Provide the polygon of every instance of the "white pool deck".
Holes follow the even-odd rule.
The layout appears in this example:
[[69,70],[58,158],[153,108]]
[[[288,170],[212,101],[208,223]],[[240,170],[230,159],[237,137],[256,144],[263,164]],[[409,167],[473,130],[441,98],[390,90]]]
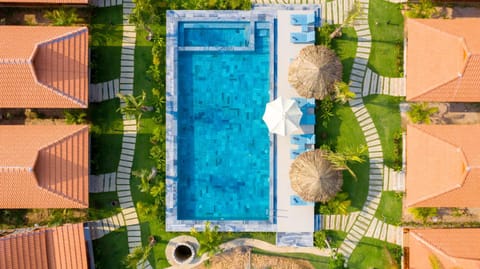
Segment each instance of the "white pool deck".
[[[296,206],[290,204],[290,196],[296,194],[291,188],[290,184],[289,173],[290,167],[293,160],[290,159],[290,150],[295,148],[295,145],[290,144],[290,135],[284,136],[277,135],[277,231],[293,233],[300,232],[314,232],[314,205]],[[310,14],[314,11],[288,10],[278,10],[277,31],[277,97],[282,96],[287,98],[300,97],[294,88],[291,87],[288,81],[288,72],[290,61],[296,57],[301,49],[311,44],[294,44],[290,42],[290,32],[301,32],[301,26],[294,26],[290,24],[290,14]],[[314,133],[314,129],[312,125],[311,128],[306,128],[304,132]],[[304,130],[298,130],[299,134]]]

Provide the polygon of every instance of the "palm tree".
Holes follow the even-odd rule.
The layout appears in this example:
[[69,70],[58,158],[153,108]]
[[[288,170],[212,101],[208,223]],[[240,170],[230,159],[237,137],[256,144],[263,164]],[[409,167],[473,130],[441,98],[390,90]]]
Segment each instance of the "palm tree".
[[349,84],[346,83],[342,81],[338,81],[334,83],[334,90],[335,100],[341,103],[342,104],[344,104],[355,97],[355,93],[351,91],[350,92]]
[[137,269],[139,265],[141,268],[145,268],[145,263],[147,260],[151,252],[152,248],[153,247],[149,245],[144,247],[140,246],[137,247],[130,253],[125,257],[124,263],[126,267],[132,269]]
[[66,124],[82,124],[86,123],[86,121],[87,113],[81,110],[65,110],[64,112]]
[[304,152],[295,159],[290,168],[290,172],[289,172],[292,188],[304,201],[319,202],[326,202],[332,199],[341,189],[343,183],[343,179],[341,171],[335,167],[332,163],[325,158],[327,152],[318,148],[317,150]]
[[300,95],[306,98],[314,98],[320,100],[324,99],[328,95],[334,90],[334,82],[341,81],[343,68],[339,58],[336,55],[334,51],[329,49],[325,46],[319,46],[311,45],[302,49],[296,59],[292,61],[289,68],[288,81],[297,91]]
[[408,116],[413,123],[422,123],[429,124],[432,122],[431,121],[430,117],[434,114],[438,112],[438,107],[430,107],[427,103],[423,102],[421,103],[414,103],[410,104],[410,109],[407,113]]
[[81,22],[81,20],[78,16],[76,9],[72,8],[62,8],[64,7],[45,12],[44,17],[45,18],[51,21],[54,26],[69,26],[79,22]]
[[210,222],[207,221],[205,224],[205,228],[203,232],[199,232],[192,228],[191,233],[192,236],[196,237],[199,243],[200,247],[196,255],[201,256],[206,253],[210,257],[211,257],[220,251],[220,245],[222,241],[222,235],[218,231],[218,226],[215,226],[212,230],[210,227]]
[[328,161],[330,161],[335,168],[341,170],[347,170],[350,174],[356,181],[357,177],[353,170],[348,166],[348,163],[363,163],[365,160],[363,154],[369,149],[365,145],[361,145],[355,149],[348,148],[341,152],[334,152],[327,148],[323,148],[326,152],[325,157]]
[[137,170],[132,172],[132,175],[140,179],[140,183],[138,186],[139,190],[144,193],[149,193],[151,190],[150,182],[151,178],[151,172],[146,169],[140,169],[142,170]]
[[146,94],[143,90],[141,95],[135,97],[131,94],[123,95],[125,94],[119,93],[117,94],[117,98],[118,96],[125,104],[118,109],[117,108],[117,112],[120,112],[128,117],[133,117],[137,120],[137,125],[139,125],[140,120],[144,112],[147,111],[146,102]]

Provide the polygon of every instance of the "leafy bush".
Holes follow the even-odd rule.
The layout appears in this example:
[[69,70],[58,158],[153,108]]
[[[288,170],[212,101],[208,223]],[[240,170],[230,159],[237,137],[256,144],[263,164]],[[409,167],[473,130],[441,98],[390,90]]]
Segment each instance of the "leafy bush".
[[438,215],[438,209],[436,208],[419,207],[417,208],[410,208],[409,211],[413,215],[414,219],[421,221],[424,223],[428,220],[428,218],[434,217]]
[[200,245],[200,247],[196,255],[201,256],[206,253],[210,257],[214,255],[220,251],[220,247],[219,247],[223,240],[222,234],[218,232],[218,226],[214,226],[212,230],[208,221],[205,224],[205,228],[203,232],[199,232],[192,228],[191,233],[192,236],[196,237]]
[[75,110],[71,109],[73,110],[65,110],[64,112],[65,120],[67,124],[83,124],[87,122],[87,114],[85,111],[81,110]]
[[429,107],[428,103],[423,102],[421,103],[411,103],[410,105],[410,109],[407,113],[408,116],[413,123],[423,123],[430,124],[431,121],[429,117],[438,112],[438,108],[436,107]]
[[152,246],[148,245],[150,246],[145,246],[143,247],[139,246],[135,248],[132,252],[127,255],[124,260],[124,264],[127,268],[132,269],[143,268],[144,265],[150,255],[152,250]]
[[334,106],[334,102],[330,96],[328,96],[319,102],[319,117],[321,121],[324,128],[327,128],[329,120],[334,116],[333,110]]
[[314,245],[319,248],[326,248],[327,246],[326,239],[327,241],[327,234],[325,230],[319,230],[314,233]]
[[345,268],[344,263],[345,265],[345,258],[342,253],[337,253],[333,256],[332,256],[329,262],[328,268],[331,269],[343,269]]
[[396,171],[400,171],[402,170],[403,160],[403,135],[402,131],[398,131],[394,133],[393,137],[394,141],[393,146],[394,144],[393,151],[394,158],[393,169]]
[[331,49],[332,47],[332,38],[330,38],[330,34],[336,29],[335,25],[324,23],[319,29],[318,27],[317,43],[319,45],[323,45]]
[[349,196],[347,192],[340,192],[331,200],[326,203],[319,203],[319,207],[318,212],[321,214],[331,215],[332,214],[339,214],[344,215],[348,214],[348,208],[349,208],[351,204],[351,200],[348,200]]
[[79,18],[75,8],[62,8],[64,7],[45,12],[44,17],[45,18],[51,21],[54,26],[69,26],[82,21]]
[[405,13],[408,18],[430,18],[436,14],[437,13],[432,1],[430,0],[421,0],[417,3],[409,3],[409,5],[408,5],[410,9]]

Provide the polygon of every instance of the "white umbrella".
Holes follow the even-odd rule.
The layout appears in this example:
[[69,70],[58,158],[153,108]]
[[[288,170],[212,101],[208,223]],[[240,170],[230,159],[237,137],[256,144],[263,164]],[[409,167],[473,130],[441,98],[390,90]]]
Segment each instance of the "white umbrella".
[[300,120],[302,116],[302,113],[297,104],[294,100],[281,97],[279,97],[271,102],[267,103],[265,112],[262,119],[263,119],[271,133],[275,133],[284,136],[289,134],[293,132],[299,128]]

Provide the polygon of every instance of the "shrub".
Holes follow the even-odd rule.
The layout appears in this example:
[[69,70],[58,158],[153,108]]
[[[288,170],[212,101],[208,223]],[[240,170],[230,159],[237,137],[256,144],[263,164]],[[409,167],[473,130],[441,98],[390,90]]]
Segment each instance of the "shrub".
[[419,207],[417,208],[410,208],[409,211],[413,215],[414,219],[421,221],[424,223],[426,222],[428,218],[437,216],[438,214],[438,209],[436,208]]
[[332,48],[332,39],[330,36],[330,35],[334,30],[335,32],[335,25],[325,23],[316,31],[318,32],[317,39],[317,45],[323,45],[329,48]]
[[405,13],[408,18],[430,18],[436,14],[437,13],[432,1],[430,0],[421,0],[417,3],[411,3],[408,5],[410,9]]
[[72,8],[61,8],[45,12],[44,17],[45,18],[51,21],[54,26],[69,26],[81,21],[78,16],[76,9]]
[[394,133],[393,138],[394,141],[393,146],[394,144],[393,151],[394,158],[393,169],[396,171],[400,171],[402,170],[403,160],[403,135],[402,131],[398,131]]
[[329,120],[334,116],[333,110],[334,106],[334,102],[330,96],[328,96],[324,98],[324,99],[320,101],[319,110],[319,117],[321,121],[324,128],[327,128]]
[[316,231],[314,234],[314,245],[319,248],[326,248],[327,246],[326,239],[327,241],[327,235],[325,230],[319,230],[321,231]]
[[345,265],[345,259],[343,255],[344,254],[338,253],[337,252],[334,256],[333,255],[329,261],[328,269],[341,269],[345,268],[344,263]]
[[83,124],[87,122],[86,117],[87,117],[87,113],[85,111],[79,110],[65,110],[64,112],[65,120],[67,124]]
[[421,103],[413,103],[410,105],[410,109],[407,113],[408,116],[413,123],[423,123],[430,124],[431,121],[429,117],[438,112],[438,108],[436,107],[429,107],[428,103],[423,102]]
[[348,208],[349,208],[351,204],[351,200],[348,199],[349,197],[347,192],[340,192],[331,200],[326,203],[319,203],[319,207],[318,212],[321,214],[328,214],[326,215],[335,214],[339,214],[344,215],[348,214]]
[[223,239],[221,234],[218,231],[218,226],[214,226],[213,230],[210,227],[210,222],[207,221],[205,224],[205,228],[203,232],[199,232],[192,228],[191,233],[192,236],[196,237],[200,245],[200,247],[196,255],[201,256],[206,253],[210,257],[214,255],[220,251],[220,245]]

